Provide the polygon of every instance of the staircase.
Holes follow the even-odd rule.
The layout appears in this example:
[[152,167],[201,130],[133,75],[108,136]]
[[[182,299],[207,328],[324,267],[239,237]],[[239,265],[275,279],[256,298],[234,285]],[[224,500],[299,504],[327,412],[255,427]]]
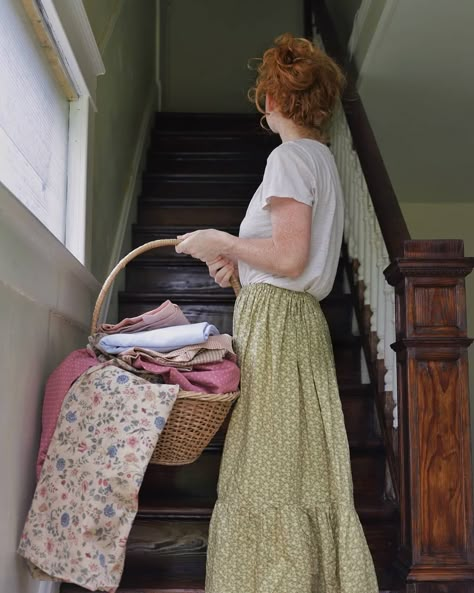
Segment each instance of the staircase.
[[[260,129],[256,117],[247,115],[177,114],[159,113],[156,118],[133,236],[134,246],[159,238],[170,238],[196,228],[215,227],[236,234],[249,200],[260,181],[268,153],[277,145],[277,140]],[[219,466],[226,427],[224,425],[197,462],[187,466],[173,467],[150,465],[141,488],[139,510],[128,542],[126,563],[120,592],[202,593],[204,588],[207,530],[215,498]],[[385,452],[375,416],[373,385],[362,383],[361,358],[361,338],[353,331],[354,303],[352,295],[346,290],[350,268],[342,255],[333,291],[321,304],[331,330],[342,403],[349,440],[356,507],[374,559],[381,591],[394,593],[402,590],[391,567],[398,546],[399,518],[397,506],[384,496],[386,477]],[[131,316],[155,307],[168,298],[179,305],[191,322],[207,320],[217,325],[221,331],[231,333],[234,296],[232,290],[219,288],[209,276],[205,265],[189,257],[176,254],[173,248],[162,248],[139,257],[127,266],[125,291],[119,297],[120,318]],[[62,593],[86,591],[76,586],[64,584],[61,588]]]

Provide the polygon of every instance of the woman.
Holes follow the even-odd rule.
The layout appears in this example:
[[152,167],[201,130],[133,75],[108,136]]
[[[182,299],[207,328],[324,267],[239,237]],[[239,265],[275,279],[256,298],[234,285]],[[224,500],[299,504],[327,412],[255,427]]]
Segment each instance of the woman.
[[354,504],[350,458],[328,327],[318,302],[330,293],[337,269],[343,231],[343,201],[337,170],[322,135],[342,89],[343,77],[336,63],[308,41],[285,34],[264,54],[253,95],[271,130],[281,136],[282,143],[270,154],[261,185],[253,196],[237,237],[217,230],[201,230],[184,235],[176,249],[205,261],[217,283],[227,287],[237,264],[242,287],[234,312],[234,339],[241,366],[241,394],[230,421],[221,465],[217,501],[210,524],[206,585],[206,593],[374,593],[379,592],[372,559]]

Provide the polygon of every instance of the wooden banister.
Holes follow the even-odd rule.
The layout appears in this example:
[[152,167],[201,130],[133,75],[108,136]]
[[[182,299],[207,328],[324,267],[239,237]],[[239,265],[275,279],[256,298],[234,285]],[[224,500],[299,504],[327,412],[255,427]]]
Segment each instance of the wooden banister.
[[[467,350],[472,341],[467,335],[465,278],[474,268],[474,258],[464,257],[463,242],[458,240],[411,240],[397,200],[360,98],[356,91],[354,74],[350,71],[343,105],[347,124],[336,117],[338,134],[335,138],[335,152],[341,162],[348,165],[342,169],[349,214],[345,232],[355,255],[353,261],[362,315],[362,331],[368,363],[384,364],[388,359],[379,358],[380,344],[396,351],[396,373],[394,389],[394,414],[397,421],[391,445],[395,445],[397,468],[392,475],[397,481],[400,511],[400,544],[395,565],[404,584],[404,593],[474,593],[474,523],[472,481],[469,390]],[[344,66],[347,59],[340,47],[324,0],[310,0],[312,8],[311,15],[328,53]],[[381,292],[391,293],[392,314],[389,333],[380,334],[380,314]],[[358,176],[349,177],[347,171],[355,161],[359,162],[369,196],[361,188]],[[382,236],[390,263],[387,268],[377,240],[377,227]],[[383,407],[377,402],[383,433],[389,435],[392,427],[381,412]],[[383,381],[375,379],[379,393],[384,389]],[[383,271],[387,282],[381,283],[382,273],[377,274],[376,267]],[[379,374],[388,374],[386,365]]]
[[474,528],[473,515],[467,350],[472,341],[466,334],[466,318],[465,279],[474,266],[474,258],[464,258],[462,241],[407,241],[404,246],[404,255],[391,264],[385,272],[388,282],[396,288],[396,349],[399,381],[399,415],[401,544],[398,557],[400,571],[410,585],[409,591],[415,593],[474,593]]
[[[347,121],[351,131],[354,147],[357,152],[388,253],[391,260],[403,254],[403,242],[411,238],[404,218],[369,121],[356,87],[354,74],[349,67],[347,74],[347,84],[342,101]],[[334,58],[343,68],[346,64],[346,56],[338,41],[336,33],[324,0],[312,0],[312,14],[315,20],[317,30],[323,41],[326,52]],[[306,26],[307,31],[311,30]]]

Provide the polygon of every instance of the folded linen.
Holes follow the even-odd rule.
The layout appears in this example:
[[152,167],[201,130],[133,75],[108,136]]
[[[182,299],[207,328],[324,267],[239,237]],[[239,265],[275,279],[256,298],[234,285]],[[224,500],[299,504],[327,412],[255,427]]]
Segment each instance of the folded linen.
[[100,339],[98,346],[102,350],[110,354],[119,354],[135,347],[146,348],[150,350],[155,350],[159,352],[170,352],[188,345],[198,344],[206,341],[211,336],[220,334],[216,327],[206,322],[176,326],[128,334],[123,333],[107,335]]
[[109,358],[118,356],[121,359],[132,364],[133,360],[139,358],[148,360],[155,363],[178,368],[191,370],[193,365],[220,361],[227,358],[235,362],[237,358],[233,349],[231,336],[227,334],[220,334],[215,336],[211,336],[204,342],[197,344],[186,346],[166,353],[140,347],[134,347],[116,355],[107,353],[99,344],[104,334],[95,334],[89,338],[89,343],[92,350],[98,355],[105,356]]
[[115,324],[103,324],[99,326],[98,332],[107,334],[124,333],[135,333],[146,329],[150,330],[173,326],[186,325],[190,323],[179,307],[168,299],[157,308],[132,318],[126,318]]

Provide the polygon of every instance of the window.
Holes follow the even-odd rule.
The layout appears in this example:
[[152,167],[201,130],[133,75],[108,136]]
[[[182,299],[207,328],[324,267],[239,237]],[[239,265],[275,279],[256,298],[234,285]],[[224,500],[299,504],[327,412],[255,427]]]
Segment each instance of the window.
[[66,2],[62,0],[0,0],[0,182],[20,201],[83,263],[85,259],[88,144],[91,114],[94,109],[96,77],[105,71],[82,1]]
[[0,180],[61,242],[65,241],[69,112],[69,103],[58,83],[21,3],[16,0],[1,0],[0,6]]

